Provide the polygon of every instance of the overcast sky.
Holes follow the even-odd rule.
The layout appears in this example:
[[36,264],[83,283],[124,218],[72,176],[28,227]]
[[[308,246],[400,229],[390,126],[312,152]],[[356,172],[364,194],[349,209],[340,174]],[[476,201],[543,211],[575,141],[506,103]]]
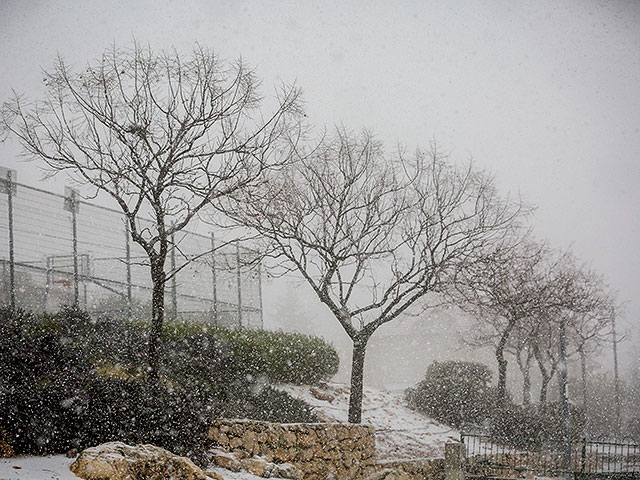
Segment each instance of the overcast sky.
[[[230,60],[241,55],[264,80],[265,94],[279,81],[295,82],[303,88],[308,118],[319,127],[342,123],[354,129],[371,128],[391,149],[399,142],[411,149],[435,139],[458,161],[472,157],[478,166],[493,172],[502,191],[519,193],[537,207],[535,230],[559,249],[572,245],[576,254],[602,272],[624,300],[630,301],[625,323],[637,330],[640,325],[640,186],[640,1],[541,0],[521,2],[511,0],[473,1],[262,1],[24,1],[0,0],[0,101],[8,97],[12,88],[33,98],[41,90],[41,68],[49,66],[58,52],[75,66],[96,58],[109,43],[130,44],[133,37],[158,49],[173,46],[186,53],[197,40]],[[15,143],[0,145],[0,165],[18,169],[20,182],[38,182],[37,167],[18,163]]]

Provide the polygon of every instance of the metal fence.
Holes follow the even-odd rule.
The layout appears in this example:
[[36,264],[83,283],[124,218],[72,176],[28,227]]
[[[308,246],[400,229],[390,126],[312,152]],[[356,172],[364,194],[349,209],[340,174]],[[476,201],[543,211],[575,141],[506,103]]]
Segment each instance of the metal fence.
[[[81,200],[73,190],[67,189],[63,195],[16,182],[16,172],[0,167],[0,302],[38,311],[54,311],[62,305],[76,304],[92,313],[118,315],[148,315],[151,307],[151,278],[146,254],[130,237],[123,214],[116,210]],[[166,293],[166,311],[169,318],[204,321],[222,325],[262,328],[261,271],[252,261],[256,252],[236,244],[216,244],[215,236],[183,231],[173,237],[176,247],[170,250],[167,268],[182,268],[176,276],[168,282]]]
[[[515,447],[508,440],[494,436],[474,434],[461,434],[461,441],[464,447],[468,470],[472,476],[489,477],[505,477],[522,475],[528,473],[551,476],[562,476],[569,474],[588,477],[592,475],[611,476],[615,474],[633,474],[637,477],[640,472],[640,445],[633,443],[580,440],[567,442],[560,440],[547,440],[543,442],[531,442],[529,446]],[[630,475],[621,475],[626,478]]]

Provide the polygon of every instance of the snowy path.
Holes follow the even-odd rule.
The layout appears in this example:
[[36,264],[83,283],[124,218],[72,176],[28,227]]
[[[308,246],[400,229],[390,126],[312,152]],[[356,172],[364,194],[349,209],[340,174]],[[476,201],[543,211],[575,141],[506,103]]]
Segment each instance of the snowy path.
[[[444,443],[453,440],[460,440],[459,432],[410,409],[405,406],[402,392],[382,391],[365,387],[363,398],[363,423],[373,426],[376,431],[376,452],[379,460],[393,460],[444,457]],[[346,422],[348,406],[348,386],[341,384],[328,384],[319,390],[334,397],[334,401],[320,400],[312,394],[309,387],[304,386],[284,385],[279,387],[297,397],[303,399],[315,407],[315,411],[323,421],[334,422]]]

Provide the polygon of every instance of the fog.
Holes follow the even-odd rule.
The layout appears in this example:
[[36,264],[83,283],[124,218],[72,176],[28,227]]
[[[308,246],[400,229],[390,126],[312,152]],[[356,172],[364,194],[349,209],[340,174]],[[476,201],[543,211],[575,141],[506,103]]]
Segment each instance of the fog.
[[[640,315],[638,298],[640,262],[640,188],[640,3],[636,1],[543,1],[519,4],[508,1],[476,2],[299,2],[221,1],[57,2],[5,0],[0,5],[0,100],[5,101],[13,90],[35,99],[42,91],[41,68],[47,68],[58,53],[78,67],[100,55],[112,43],[125,46],[135,39],[156,49],[173,47],[186,53],[196,41],[215,50],[223,58],[243,57],[262,79],[265,95],[279,82],[295,82],[303,88],[307,118],[318,130],[341,123],[352,129],[370,128],[392,151],[399,144],[410,150],[435,140],[456,162],[472,158],[477,166],[494,173],[499,188],[538,206],[533,222],[536,234],[558,248],[571,247],[577,256],[604,275],[628,306],[620,323],[628,338],[621,347],[622,364],[627,368],[638,362]],[[470,351],[461,341],[469,322],[461,312],[440,310],[385,325],[373,337],[366,363],[366,383],[400,388],[416,383],[432,360],[477,358],[493,367],[491,352]],[[348,379],[350,341],[342,329],[298,278],[270,279],[263,284],[266,328],[290,328],[327,337],[342,351],[340,378]],[[61,177],[43,182],[36,162],[22,163],[16,142],[9,140],[0,145],[0,165],[18,170],[19,181],[61,192],[67,182]],[[605,351],[597,361],[608,369],[612,355]]]

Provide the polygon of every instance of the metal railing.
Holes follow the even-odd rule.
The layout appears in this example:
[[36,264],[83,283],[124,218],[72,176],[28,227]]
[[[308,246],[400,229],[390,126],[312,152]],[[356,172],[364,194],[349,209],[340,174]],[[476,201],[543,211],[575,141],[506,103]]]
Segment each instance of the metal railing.
[[[531,441],[527,447],[514,447],[507,439],[488,435],[462,433],[461,438],[465,452],[468,471],[473,475],[492,476],[498,472],[508,475],[531,472],[540,475],[587,474],[605,474],[640,473],[640,445],[630,442],[595,441],[584,439],[567,442],[560,440]],[[566,460],[565,453],[571,451],[569,463]]]

